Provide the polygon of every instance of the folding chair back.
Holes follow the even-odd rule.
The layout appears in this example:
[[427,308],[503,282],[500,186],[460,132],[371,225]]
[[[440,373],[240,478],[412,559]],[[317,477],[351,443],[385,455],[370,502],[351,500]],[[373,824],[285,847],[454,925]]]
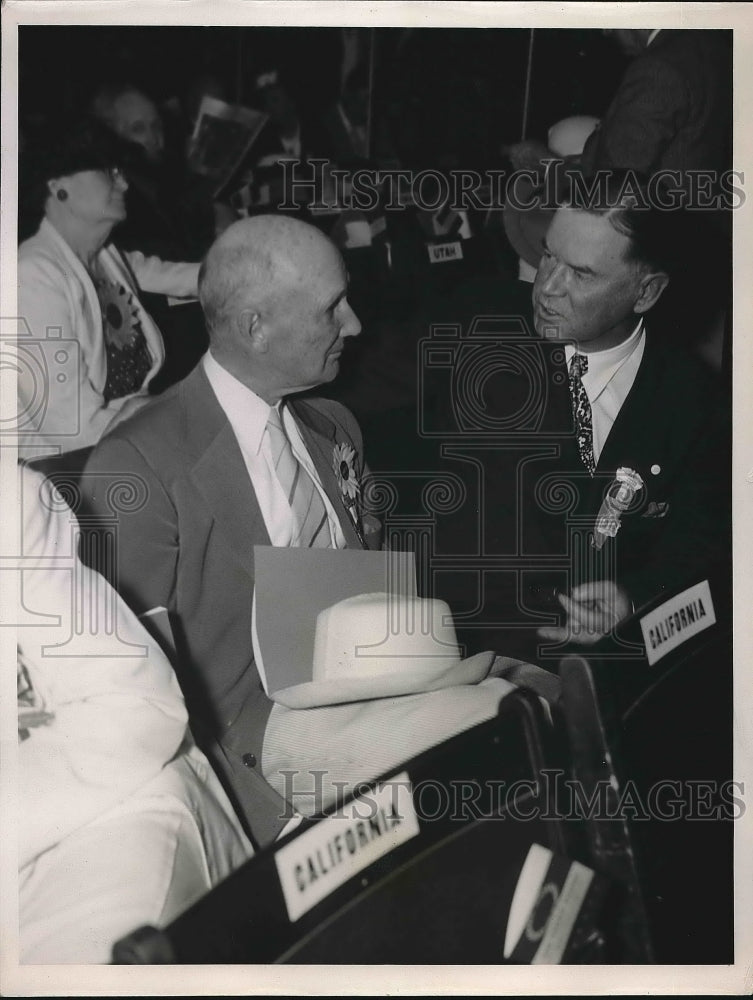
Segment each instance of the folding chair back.
[[722,575],[699,581],[672,596],[660,598],[638,611],[620,631],[617,643],[601,644],[590,654],[564,656],[559,670],[562,683],[561,706],[569,739],[573,776],[590,813],[585,820],[592,867],[622,884],[626,899],[618,914],[620,961],[711,962],[733,961],[733,819],[740,814],[739,795],[732,780],[732,634],[729,580]]
[[119,963],[233,963],[246,962],[361,963],[502,963],[509,913],[521,869],[533,843],[559,854],[565,850],[563,825],[546,810],[539,779],[546,760],[545,716],[538,698],[520,690],[502,699],[499,716],[412,760],[368,788],[336,812],[307,823],[251,861],[162,931],[144,928],[117,944],[113,959]]

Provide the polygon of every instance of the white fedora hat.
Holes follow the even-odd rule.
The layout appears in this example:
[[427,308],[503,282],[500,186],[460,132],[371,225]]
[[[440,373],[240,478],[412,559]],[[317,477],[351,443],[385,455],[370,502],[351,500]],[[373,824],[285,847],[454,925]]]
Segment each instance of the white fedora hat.
[[477,682],[487,676],[494,659],[494,652],[482,653],[462,661],[449,607],[444,601],[384,593],[358,594],[321,611],[317,618],[312,681],[282,689],[272,695],[274,700],[290,708],[307,708],[410,694]]
[[552,152],[559,156],[568,157],[578,156],[582,154],[587,140],[600,124],[600,120],[596,116],[584,115],[577,115],[563,119],[552,125],[548,132],[547,143]]

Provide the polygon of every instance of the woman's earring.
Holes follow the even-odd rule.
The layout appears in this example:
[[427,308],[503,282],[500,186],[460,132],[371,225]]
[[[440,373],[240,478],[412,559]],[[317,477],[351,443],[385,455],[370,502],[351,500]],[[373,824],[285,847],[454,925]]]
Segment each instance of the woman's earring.
[[56,195],[57,199],[62,202],[68,199],[68,192],[64,189],[61,188],[57,190]]

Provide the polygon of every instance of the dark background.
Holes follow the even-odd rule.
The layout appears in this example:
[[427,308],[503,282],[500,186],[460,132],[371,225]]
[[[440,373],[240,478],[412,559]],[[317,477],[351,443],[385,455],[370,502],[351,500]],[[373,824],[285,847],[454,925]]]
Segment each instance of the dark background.
[[[324,106],[337,96],[342,45],[338,28],[36,26],[19,27],[19,107],[22,125],[28,118],[76,109],[102,81],[126,79],[146,89],[159,102],[184,98],[192,82],[205,73],[222,81],[228,100],[253,104],[253,80],[262,71],[279,68],[305,110]],[[499,160],[499,145],[520,140],[530,29],[419,29],[379,28],[370,30],[374,46],[374,111],[388,120],[390,134],[405,165],[417,167],[436,165],[439,158],[462,167],[489,168]],[[571,114],[603,114],[625,68],[625,59],[614,44],[595,29],[535,29],[527,136],[545,138],[549,125]]]
[[[596,29],[367,28],[360,31],[366,66],[373,51],[372,135],[376,146],[384,135],[403,167],[413,169],[510,169],[503,147],[522,138],[527,68],[533,39],[526,137],[545,140],[550,125],[571,114],[603,115],[627,64],[616,45]],[[22,145],[26,134],[64,114],[83,110],[102,83],[130,82],[146,91],[162,108],[168,142],[176,149],[185,130],[191,93],[206,76],[215,80],[225,100],[258,107],[254,86],[258,74],[276,68],[304,116],[315,117],[338,97],[343,52],[342,29],[306,27],[24,26],[19,26],[19,115]],[[442,312],[437,298],[471,277],[515,280],[519,258],[506,239],[500,217],[477,239],[466,244],[463,263],[428,267],[423,233],[407,212],[396,212],[389,218],[392,258],[390,273],[368,250],[345,253],[351,280],[350,299],[364,326],[364,336],[349,346],[338,381],[324,390],[345,402],[361,421],[375,468],[396,463],[406,422],[415,426],[417,341]],[[168,348],[165,382],[184,376],[206,346],[201,338],[188,359]],[[408,449],[406,464],[415,462],[414,449]],[[181,337],[181,352],[187,353],[187,340]]]

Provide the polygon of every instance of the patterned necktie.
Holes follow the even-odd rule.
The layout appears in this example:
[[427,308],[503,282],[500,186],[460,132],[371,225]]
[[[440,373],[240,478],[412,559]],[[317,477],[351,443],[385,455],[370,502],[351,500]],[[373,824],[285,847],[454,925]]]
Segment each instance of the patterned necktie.
[[324,503],[310,475],[295,457],[279,411],[273,407],[270,411],[266,428],[269,438],[272,457],[278,479],[286,495],[293,515],[294,529],[290,545],[304,547],[332,547],[332,539]]
[[591,476],[594,476],[595,466],[593,447],[593,434],[591,406],[581,377],[588,371],[588,358],[581,354],[575,353],[570,360],[568,374],[573,416],[576,430],[579,453],[585,467]]

